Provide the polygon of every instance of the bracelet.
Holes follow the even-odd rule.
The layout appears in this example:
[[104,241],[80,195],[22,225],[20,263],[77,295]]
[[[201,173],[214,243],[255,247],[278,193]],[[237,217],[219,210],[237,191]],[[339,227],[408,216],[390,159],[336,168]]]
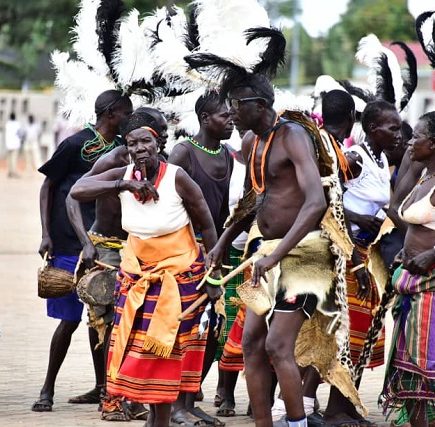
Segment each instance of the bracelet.
[[120,190],[120,186],[123,180],[123,178],[121,178],[117,180],[115,184],[115,190],[118,191]]
[[363,268],[365,268],[365,264],[363,263],[360,264],[354,267],[349,270],[350,273],[353,273]]
[[206,280],[207,283],[213,286],[220,287],[222,283],[222,278],[218,279],[215,279],[211,277],[207,277]]

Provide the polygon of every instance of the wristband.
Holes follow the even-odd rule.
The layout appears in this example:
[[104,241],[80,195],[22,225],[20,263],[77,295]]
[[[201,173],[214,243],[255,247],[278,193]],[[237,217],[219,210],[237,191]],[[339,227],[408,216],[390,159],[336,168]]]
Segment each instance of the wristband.
[[211,277],[207,277],[206,280],[206,282],[212,286],[220,287],[222,283],[222,278],[218,279],[215,279]]
[[123,180],[123,178],[121,178],[117,180],[115,184],[115,190],[118,191],[120,190],[120,186]]
[[360,264],[354,267],[349,270],[350,273],[353,273],[363,268],[365,268],[365,264],[363,263]]

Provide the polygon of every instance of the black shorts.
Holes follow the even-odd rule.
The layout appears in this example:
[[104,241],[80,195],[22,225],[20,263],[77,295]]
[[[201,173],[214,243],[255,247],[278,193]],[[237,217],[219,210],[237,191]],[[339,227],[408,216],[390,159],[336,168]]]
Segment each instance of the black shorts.
[[310,318],[313,314],[316,308],[317,304],[317,299],[316,295],[312,294],[300,294],[295,297],[290,301],[285,299],[285,290],[279,290],[276,297],[276,303],[274,308],[274,312],[293,312],[300,309],[303,311],[307,318]]

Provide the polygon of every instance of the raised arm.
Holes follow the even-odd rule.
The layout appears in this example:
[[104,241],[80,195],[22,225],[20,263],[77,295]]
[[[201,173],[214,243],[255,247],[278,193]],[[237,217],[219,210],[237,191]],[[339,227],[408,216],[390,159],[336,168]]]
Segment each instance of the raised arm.
[[70,191],[71,198],[84,202],[92,201],[101,196],[110,193],[118,193],[124,189],[120,188],[122,183],[126,183],[122,179],[125,173],[126,167],[122,167],[109,170],[93,176],[83,176],[74,184]]

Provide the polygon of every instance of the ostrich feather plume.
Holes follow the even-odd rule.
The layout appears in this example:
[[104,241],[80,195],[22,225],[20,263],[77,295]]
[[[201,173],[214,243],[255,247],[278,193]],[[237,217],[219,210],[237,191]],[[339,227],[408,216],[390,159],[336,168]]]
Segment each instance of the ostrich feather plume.
[[423,13],[417,17],[416,22],[416,30],[419,41],[430,62],[431,67],[435,69],[435,11],[429,11]]
[[98,8],[100,5],[100,0],[82,0],[80,4],[80,8],[78,13],[75,18],[75,25],[72,29],[73,42],[72,45],[73,49],[76,53],[78,58],[101,75],[106,75],[109,71],[104,55],[98,50],[99,44],[99,40],[97,32],[97,24],[96,17]]

